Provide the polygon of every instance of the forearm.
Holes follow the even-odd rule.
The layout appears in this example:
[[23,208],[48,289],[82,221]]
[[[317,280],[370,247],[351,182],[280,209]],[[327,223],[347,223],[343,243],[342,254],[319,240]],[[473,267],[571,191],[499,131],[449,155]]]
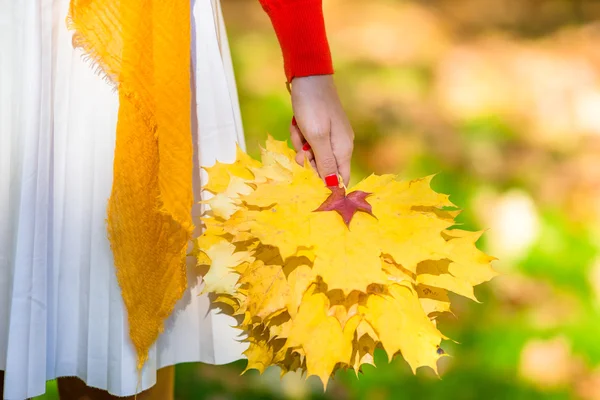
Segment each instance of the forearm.
[[333,74],[333,66],[327,37],[322,9],[322,0],[259,0],[263,8],[270,18],[280,44],[284,60],[284,66],[286,77],[289,83],[294,77],[329,74]]

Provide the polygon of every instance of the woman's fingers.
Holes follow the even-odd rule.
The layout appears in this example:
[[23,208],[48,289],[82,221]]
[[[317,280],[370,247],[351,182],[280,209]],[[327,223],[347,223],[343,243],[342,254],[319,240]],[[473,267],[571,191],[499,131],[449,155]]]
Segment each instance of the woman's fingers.
[[305,142],[305,140],[297,125],[295,117],[293,117],[292,120],[290,127],[290,136],[292,143],[293,146],[297,153],[301,151],[303,146],[303,142]]
[[313,152],[317,170],[319,174],[325,181],[328,186],[336,186],[339,184],[338,173],[338,165],[334,154],[329,130],[322,127],[319,128],[319,125],[314,125],[313,129],[308,129],[304,128],[302,131],[311,147]]
[[295,159],[298,164],[303,165],[306,158],[313,168],[317,170],[315,161],[315,157],[311,147],[302,134],[296,123],[295,117],[293,117],[292,122],[290,128],[290,135],[292,142],[293,146],[297,153]]
[[[330,130],[322,127],[332,126],[331,122],[308,124],[308,128],[300,129],[294,116],[290,128],[290,134],[293,145],[297,152],[296,160],[299,164],[303,165],[305,158],[307,159],[325,181],[328,186],[339,186],[339,180],[338,175],[342,174],[342,178],[347,185],[349,179],[349,162],[352,150],[352,143],[336,144],[334,152],[334,143],[332,143]],[[340,171],[340,164],[337,158],[345,162]],[[339,134],[345,134],[341,131],[339,132],[335,131]]]

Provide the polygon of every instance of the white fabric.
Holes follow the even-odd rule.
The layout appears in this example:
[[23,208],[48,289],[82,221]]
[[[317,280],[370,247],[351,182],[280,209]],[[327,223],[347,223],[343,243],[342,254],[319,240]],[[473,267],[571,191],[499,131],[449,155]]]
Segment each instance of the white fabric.
[[[134,350],[129,339],[125,311],[115,274],[105,226],[106,208],[112,184],[112,168],[118,105],[118,94],[98,75],[78,50],[72,50],[71,35],[64,24],[70,0],[0,0],[0,370],[5,370],[5,399],[18,400],[43,394],[47,380],[62,376],[77,376],[89,384],[119,396],[131,395],[155,384],[157,368],[184,362],[226,363],[240,358],[245,346],[238,341],[233,319],[209,310],[207,296],[199,296],[200,279],[189,266],[190,288],[167,323],[165,332],[151,351],[149,360],[142,373],[142,385],[138,387]],[[194,0],[193,5],[193,41],[192,52],[194,79],[193,131],[195,147],[195,198],[200,201],[200,166],[210,166],[217,160],[231,163],[235,156],[235,142],[243,143],[241,120],[228,46],[218,0]],[[197,217],[201,210],[197,205],[192,212]]]

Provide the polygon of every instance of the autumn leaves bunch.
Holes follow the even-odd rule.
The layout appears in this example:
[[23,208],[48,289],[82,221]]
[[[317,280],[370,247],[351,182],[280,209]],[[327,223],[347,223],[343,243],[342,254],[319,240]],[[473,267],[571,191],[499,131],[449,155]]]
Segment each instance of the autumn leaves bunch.
[[494,260],[477,249],[475,243],[481,234],[451,228],[458,213],[446,195],[434,192],[430,186],[431,177],[410,181],[400,181],[394,175],[370,176],[347,191],[344,187],[327,188],[310,166],[299,166],[294,161],[294,154],[285,143],[268,138],[260,163],[239,150],[234,164],[219,164],[207,169],[209,179],[205,189],[214,196],[205,202],[211,207],[202,220],[207,228],[197,242],[195,254],[204,273],[204,289],[225,312],[235,317],[246,336],[248,368],[262,371],[270,365],[279,365],[283,373],[300,369],[319,377],[325,385],[338,368],[352,368],[358,373],[362,364],[372,364],[375,348],[382,347],[390,358],[401,355],[414,371],[424,365],[437,371],[436,362],[444,353],[439,346],[445,337],[436,326],[436,317],[451,310],[448,291],[475,300],[473,287],[496,276],[489,263]]

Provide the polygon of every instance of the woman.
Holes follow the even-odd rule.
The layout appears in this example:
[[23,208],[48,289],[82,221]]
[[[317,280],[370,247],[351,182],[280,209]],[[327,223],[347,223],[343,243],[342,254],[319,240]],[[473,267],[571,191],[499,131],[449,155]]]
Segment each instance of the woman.
[[[121,81],[116,91],[92,69],[88,54],[102,67],[107,80],[119,81],[126,73],[114,74],[86,42],[78,42],[64,22],[69,12],[69,0],[7,1],[0,3],[0,233],[0,372],[0,388],[4,399],[18,400],[44,394],[46,381],[58,377],[61,399],[101,399],[142,393],[138,398],[172,398],[173,364],[184,362],[228,363],[242,357],[244,346],[238,342],[232,320],[209,309],[208,297],[199,295],[202,285],[191,264],[183,268],[185,290],[170,309],[163,332],[156,341],[152,332],[149,349],[139,345],[131,322],[136,303],[126,297],[147,289],[153,276],[147,274],[148,282],[136,275],[134,290],[127,291],[124,266],[133,253],[124,251],[118,224],[123,215],[116,189],[119,180],[146,190],[142,183],[130,181],[133,174],[119,163],[123,154],[130,156],[135,142],[121,143],[130,95]],[[329,186],[337,184],[338,174],[348,183],[353,132],[342,109],[332,78],[333,70],[323,22],[321,0],[259,0],[271,20],[280,43],[295,116],[289,131],[299,162],[308,157]],[[193,152],[193,207],[187,208],[197,226],[203,180],[199,166],[211,166],[215,161],[232,162],[236,143],[245,146],[229,51],[218,0],[192,0],[191,7],[191,61],[190,110],[189,144]],[[89,7],[96,2],[73,0],[71,15],[73,27],[78,28],[77,2]],[[103,39],[127,38],[122,31],[108,28]],[[131,167],[145,173],[150,167],[135,159]],[[146,1],[137,3],[145,7],[179,4]],[[172,82],[154,81],[149,88],[174,86]],[[106,235],[107,201],[110,197],[108,224],[110,239]],[[146,9],[132,16],[143,22]],[[144,63],[134,72],[143,77]],[[160,164],[169,154],[161,149]],[[129,112],[138,115],[141,108],[131,107]]]

